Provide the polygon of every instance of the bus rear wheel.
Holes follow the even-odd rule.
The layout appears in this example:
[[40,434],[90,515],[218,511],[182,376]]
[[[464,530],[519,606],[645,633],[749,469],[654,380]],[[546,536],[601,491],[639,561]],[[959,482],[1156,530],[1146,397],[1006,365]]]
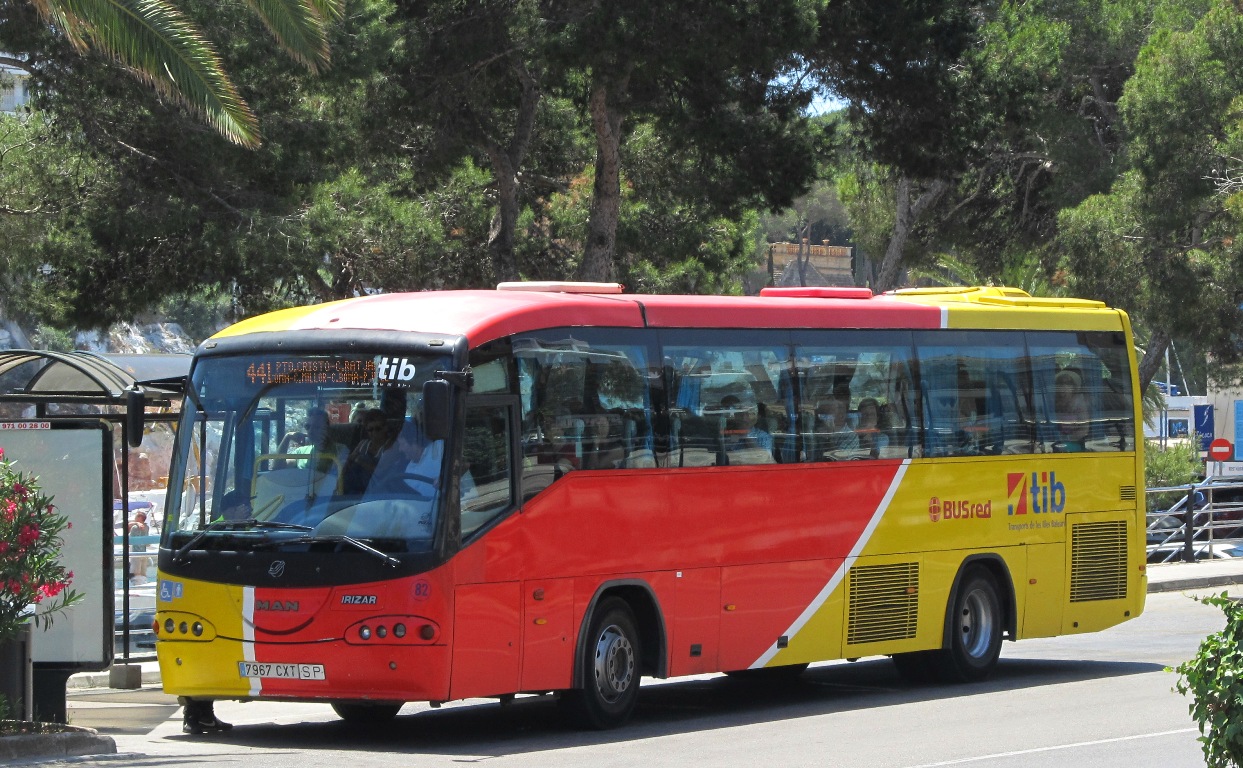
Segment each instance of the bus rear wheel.
[[335,702],[330,705],[340,718],[352,724],[366,725],[386,723],[394,718],[401,708],[402,704],[377,704],[346,702]]
[[999,658],[1003,631],[1003,619],[1000,595],[996,580],[987,570],[975,568],[965,574],[957,592],[947,625],[948,638],[946,646],[937,655],[937,672],[940,679],[946,682],[972,682],[985,679],[993,670]]
[[583,727],[600,730],[618,727],[630,719],[636,706],[641,673],[641,646],[634,615],[628,604],[620,598],[607,598],[598,606],[593,615],[586,641],[580,651],[580,664],[583,686],[565,693],[560,701],[570,717]]

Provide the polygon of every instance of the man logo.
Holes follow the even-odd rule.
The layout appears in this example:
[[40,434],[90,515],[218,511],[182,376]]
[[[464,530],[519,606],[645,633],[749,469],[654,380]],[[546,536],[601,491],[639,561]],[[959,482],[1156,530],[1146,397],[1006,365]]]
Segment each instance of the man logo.
[[283,574],[286,566],[285,561],[278,560],[273,562],[268,569],[269,576],[276,578],[280,578]]

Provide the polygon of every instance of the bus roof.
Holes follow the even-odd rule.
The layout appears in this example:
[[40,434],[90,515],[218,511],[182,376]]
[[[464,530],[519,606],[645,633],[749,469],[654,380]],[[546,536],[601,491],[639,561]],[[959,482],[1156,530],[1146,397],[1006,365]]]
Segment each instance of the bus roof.
[[1013,289],[989,288],[916,289],[873,296],[865,289],[768,289],[760,296],[655,295],[618,293],[614,290],[591,291],[590,284],[556,283],[543,290],[506,285],[506,290],[464,290],[372,295],[323,304],[276,311],[239,322],[215,335],[215,339],[258,333],[311,330],[394,330],[467,337],[472,347],[515,333],[557,327],[804,328],[887,328],[891,329],[986,328],[1070,330],[1123,330],[1123,314],[1096,301],[1034,298]]

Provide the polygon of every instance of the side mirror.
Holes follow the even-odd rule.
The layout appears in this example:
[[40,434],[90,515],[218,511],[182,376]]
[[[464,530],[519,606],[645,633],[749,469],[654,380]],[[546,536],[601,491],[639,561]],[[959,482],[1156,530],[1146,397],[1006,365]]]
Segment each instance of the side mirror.
[[422,424],[424,432],[429,440],[440,440],[448,437],[451,423],[450,403],[451,399],[452,385],[448,381],[437,379],[426,381],[423,387],[423,397],[422,401],[423,415]]
[[136,387],[126,390],[126,414],[125,425],[129,447],[139,447],[143,441],[145,425],[145,398],[143,392]]

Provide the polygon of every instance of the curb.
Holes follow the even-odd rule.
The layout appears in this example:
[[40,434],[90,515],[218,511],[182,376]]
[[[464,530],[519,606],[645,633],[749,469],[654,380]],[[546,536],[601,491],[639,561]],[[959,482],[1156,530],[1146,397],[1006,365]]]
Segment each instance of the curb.
[[[112,687],[112,679],[111,668],[102,671],[81,673],[70,676],[66,683],[66,688],[73,691]],[[141,685],[157,685],[161,683],[161,678],[158,666],[152,663],[142,665],[141,678]],[[130,662],[134,667],[139,665]]]
[[30,758],[51,758],[87,755],[116,754],[118,750],[114,739],[108,736],[103,736],[93,729],[64,726],[71,729],[63,732],[44,734],[24,734],[5,736],[0,736],[0,764]]
[[1150,580],[1148,589],[1148,593],[1183,591],[1210,588],[1222,586],[1230,586],[1243,584],[1243,574],[1226,574],[1217,576],[1176,579],[1155,583]]

